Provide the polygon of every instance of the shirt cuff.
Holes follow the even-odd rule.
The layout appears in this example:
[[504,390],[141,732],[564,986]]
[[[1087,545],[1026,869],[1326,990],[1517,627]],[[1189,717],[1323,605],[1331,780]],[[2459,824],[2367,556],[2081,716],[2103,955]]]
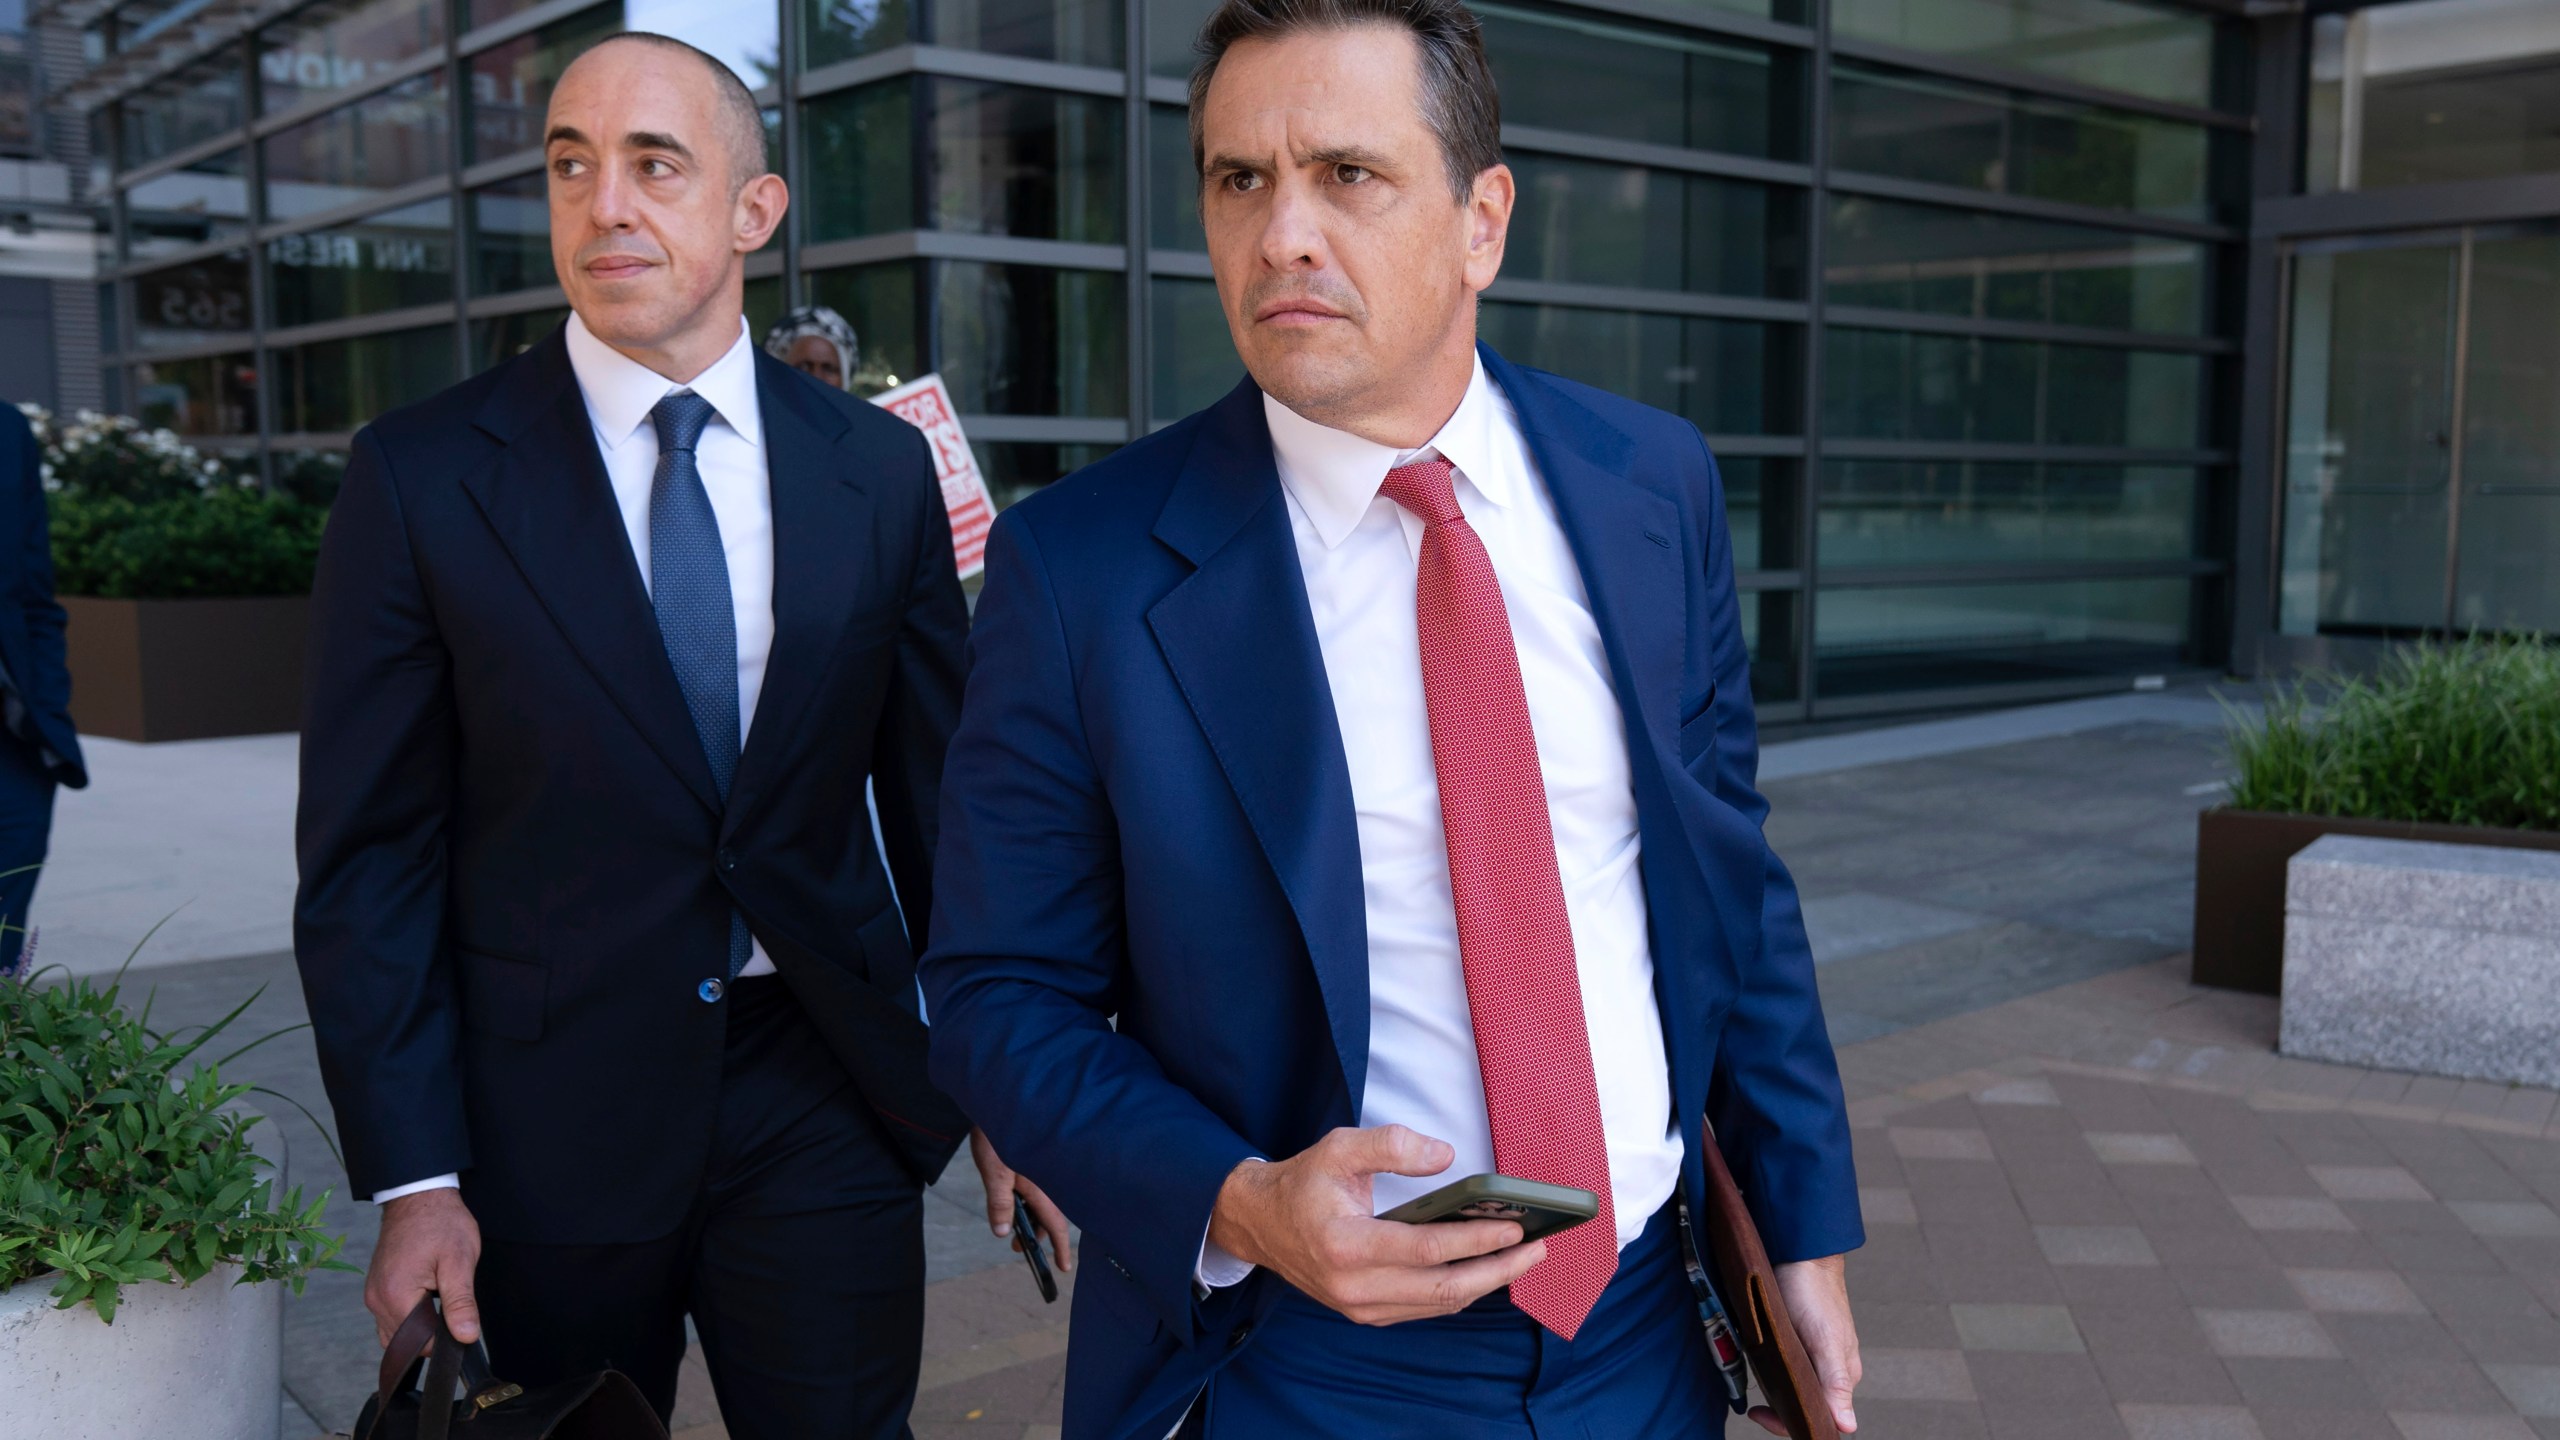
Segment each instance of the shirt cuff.
[[[1195,1266],[1195,1287],[1204,1300],[1208,1292],[1232,1287],[1249,1277],[1257,1267],[1232,1255],[1208,1239],[1208,1227],[1204,1225],[1203,1239]],[[1252,1163],[1265,1163],[1261,1157],[1251,1157]]]
[[435,1189],[450,1188],[459,1188],[459,1173],[450,1173],[376,1192],[372,1197],[372,1202],[379,1206],[402,1197]]

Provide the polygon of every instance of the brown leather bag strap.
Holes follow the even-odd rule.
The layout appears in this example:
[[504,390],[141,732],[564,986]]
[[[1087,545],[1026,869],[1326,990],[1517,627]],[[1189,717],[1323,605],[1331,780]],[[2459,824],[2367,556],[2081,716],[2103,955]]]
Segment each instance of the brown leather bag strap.
[[430,1355],[422,1382],[418,1418],[417,1440],[448,1440],[454,1420],[457,1383],[464,1369],[466,1349],[447,1333],[438,1316],[437,1341]]
[[394,1333],[380,1361],[376,1415],[387,1414],[393,1399],[431,1343],[446,1336],[435,1296],[430,1293],[421,1298]]

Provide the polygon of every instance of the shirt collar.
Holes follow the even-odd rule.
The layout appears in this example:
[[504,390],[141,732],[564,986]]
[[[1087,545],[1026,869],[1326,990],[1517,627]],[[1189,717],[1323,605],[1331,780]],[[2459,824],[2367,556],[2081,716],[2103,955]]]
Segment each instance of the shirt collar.
[[688,389],[710,403],[719,417],[751,445],[760,445],[760,421],[752,350],[744,317],[740,318],[738,339],[722,357],[688,384],[678,384],[601,341],[574,313],[567,326],[567,344],[572,367],[597,434],[607,448],[617,450],[648,420],[651,410],[669,393]]
[[1305,513],[1326,549],[1337,547],[1369,512],[1390,468],[1434,453],[1450,461],[1483,499],[1499,509],[1513,500],[1512,477],[1502,464],[1496,436],[1502,400],[1478,356],[1458,408],[1428,444],[1403,452],[1305,418],[1265,393],[1263,402],[1280,480]]

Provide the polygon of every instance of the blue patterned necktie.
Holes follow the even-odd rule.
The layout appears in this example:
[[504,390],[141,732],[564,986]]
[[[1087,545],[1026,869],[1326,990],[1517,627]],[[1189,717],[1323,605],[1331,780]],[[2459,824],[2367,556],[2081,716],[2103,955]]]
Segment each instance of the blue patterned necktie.
[[[725,803],[742,748],[735,611],[721,534],[695,459],[698,439],[715,412],[711,403],[688,391],[666,395],[650,412],[660,448],[650,498],[651,598],[667,654],[708,760],[718,793]],[[733,911],[724,981],[734,980],[752,953],[750,933],[744,915]],[[706,985],[704,998],[717,999],[720,990]]]

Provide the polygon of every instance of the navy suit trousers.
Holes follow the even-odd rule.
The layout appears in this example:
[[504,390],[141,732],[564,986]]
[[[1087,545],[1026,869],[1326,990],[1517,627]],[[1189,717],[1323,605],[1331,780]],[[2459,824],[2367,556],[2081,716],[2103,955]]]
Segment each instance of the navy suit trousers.
[[8,734],[0,734],[0,926],[0,970],[16,960],[25,942],[24,928],[42,864],[46,858],[57,783],[28,744]]
[[1311,1436],[1355,1436],[1370,1440],[1667,1440],[1721,1435],[1728,1412],[1711,1368],[1679,1249],[1676,1218],[1667,1207],[1620,1256],[1619,1272],[1572,1342],[1560,1340],[1513,1307],[1503,1290],[1453,1316],[1383,1327],[1362,1326],[1293,1291],[1280,1301],[1243,1352],[1212,1381],[1183,1434],[1203,1440],[1298,1440]]

